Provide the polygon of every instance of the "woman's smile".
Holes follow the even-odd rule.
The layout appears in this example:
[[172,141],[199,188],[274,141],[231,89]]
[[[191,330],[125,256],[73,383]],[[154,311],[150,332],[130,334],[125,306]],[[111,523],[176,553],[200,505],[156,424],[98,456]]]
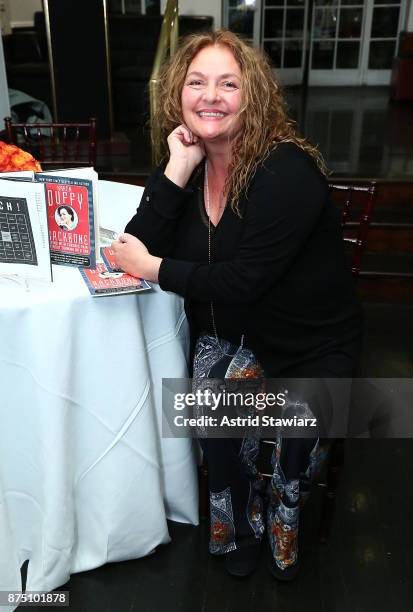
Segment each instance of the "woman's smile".
[[227,116],[227,114],[220,111],[213,109],[215,110],[201,110],[197,112],[197,114],[201,119],[208,120],[219,120]]

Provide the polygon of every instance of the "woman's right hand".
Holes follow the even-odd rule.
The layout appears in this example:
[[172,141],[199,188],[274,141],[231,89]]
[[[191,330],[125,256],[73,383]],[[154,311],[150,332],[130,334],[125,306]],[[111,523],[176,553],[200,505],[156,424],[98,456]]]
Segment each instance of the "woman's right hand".
[[169,179],[181,187],[185,187],[194,169],[201,161],[205,155],[205,150],[202,141],[189,130],[186,126],[182,124],[172,131],[167,140],[170,152],[170,158],[164,173]]

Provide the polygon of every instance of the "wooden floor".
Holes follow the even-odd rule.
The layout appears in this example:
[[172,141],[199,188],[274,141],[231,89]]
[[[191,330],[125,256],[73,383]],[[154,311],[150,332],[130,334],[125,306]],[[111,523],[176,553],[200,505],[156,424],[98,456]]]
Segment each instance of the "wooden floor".
[[160,548],[152,557],[118,564],[110,564],[94,571],[73,576],[66,588],[70,590],[71,612],[276,612],[410,612],[413,595],[412,574],[413,535],[410,526],[409,508],[413,502],[413,492],[406,485],[412,461],[410,442],[402,441],[356,440],[348,444],[346,466],[341,487],[334,531],[328,544],[319,546],[313,526],[318,522],[319,495],[314,495],[306,509],[303,522],[304,538],[301,571],[293,584],[278,584],[267,571],[264,554],[255,574],[245,580],[238,580],[225,574],[223,559],[207,554],[207,524],[198,528],[170,523],[172,543]]
[[[413,103],[390,103],[388,87],[309,87],[306,97],[300,87],[288,88],[284,89],[290,116],[297,121],[299,131],[319,148],[333,177],[349,177],[411,180],[413,173]],[[124,124],[115,126],[116,132],[112,147],[113,155],[108,154],[108,143],[99,143],[98,171],[112,176],[126,175],[133,181],[136,176],[146,177],[151,169],[151,153],[148,128],[144,125],[140,126]]]
[[[354,439],[346,441],[346,457],[331,536],[327,544],[321,545],[318,540],[319,511],[322,489],[315,487],[303,514],[302,566],[297,580],[291,584],[278,584],[267,571],[264,554],[255,574],[242,582],[225,574],[223,559],[213,557],[207,553],[208,533],[207,521],[196,527],[169,522],[172,543],[159,548],[152,556],[132,561],[109,564],[93,571],[73,575],[68,583],[59,588],[70,591],[70,612],[381,612],[411,612],[413,599],[413,533],[412,526],[413,490],[410,484],[413,467],[413,440]],[[361,375],[373,377],[413,377],[413,307],[381,304],[366,305],[366,335],[361,368]]]

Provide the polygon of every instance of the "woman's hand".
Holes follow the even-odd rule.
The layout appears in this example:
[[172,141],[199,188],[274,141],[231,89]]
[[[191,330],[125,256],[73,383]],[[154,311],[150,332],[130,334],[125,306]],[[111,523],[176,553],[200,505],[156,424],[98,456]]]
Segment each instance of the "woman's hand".
[[195,135],[184,125],[180,125],[170,134],[167,140],[170,152],[170,159],[165,170],[165,175],[172,181],[181,187],[185,187],[194,169],[201,161],[205,155],[205,150],[202,141]]
[[144,244],[137,238],[128,233],[124,233],[119,235],[118,239],[112,243],[112,248],[115,252],[116,264],[127,273],[133,276],[157,283],[159,270],[162,259],[149,254],[148,250]]

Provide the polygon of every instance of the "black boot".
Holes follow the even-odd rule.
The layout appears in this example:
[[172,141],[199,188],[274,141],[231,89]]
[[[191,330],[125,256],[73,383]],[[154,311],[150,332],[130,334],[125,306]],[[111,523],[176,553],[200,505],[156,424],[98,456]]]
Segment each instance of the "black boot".
[[258,543],[231,551],[226,554],[225,564],[227,572],[231,575],[237,577],[245,577],[251,574],[256,568],[258,563],[261,545],[259,541]]
[[273,555],[273,554],[270,546],[268,542],[267,551],[267,562],[268,568],[270,572],[276,579],[280,581],[287,582],[293,581],[296,577],[298,573],[299,569],[299,563],[298,550],[297,553],[297,559],[295,563],[291,565],[287,566],[283,569],[278,566]]
[[299,567],[298,562],[293,565],[289,566],[284,569],[279,568],[275,561],[271,555],[268,562],[268,567],[270,572],[276,579],[280,581],[287,582],[293,581],[296,577],[298,573]]

